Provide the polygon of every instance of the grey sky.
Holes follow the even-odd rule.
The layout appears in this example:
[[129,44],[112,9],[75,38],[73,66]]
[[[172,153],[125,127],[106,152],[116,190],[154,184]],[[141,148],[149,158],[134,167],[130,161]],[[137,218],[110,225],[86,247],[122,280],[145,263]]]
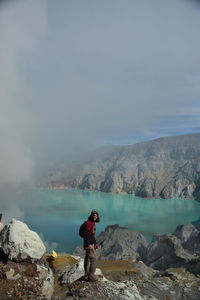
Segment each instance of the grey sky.
[[141,136],[145,139],[171,134],[194,132],[200,129],[200,41],[199,37],[200,19],[200,8],[197,1],[175,0],[100,0],[70,0],[42,0],[10,1],[9,5],[0,4],[0,79],[1,106],[0,117],[1,154],[0,159],[1,170],[0,175],[1,182],[13,180],[21,181],[30,177],[38,161],[49,159],[54,160],[61,156],[81,150],[112,143],[130,143],[138,140]]

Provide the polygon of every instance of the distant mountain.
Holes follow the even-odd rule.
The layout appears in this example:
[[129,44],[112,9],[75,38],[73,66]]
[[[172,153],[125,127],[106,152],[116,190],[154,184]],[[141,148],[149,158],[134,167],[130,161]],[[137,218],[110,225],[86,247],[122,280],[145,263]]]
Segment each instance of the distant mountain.
[[52,171],[41,183],[42,187],[61,188],[66,188],[70,187],[84,189],[95,190],[113,193],[123,193],[134,194],[137,196],[151,198],[178,198],[195,199],[200,201],[200,133],[186,135],[160,138],[152,141],[138,143],[133,145],[123,146],[110,146],[101,148],[92,153],[80,163],[69,166],[64,165]]

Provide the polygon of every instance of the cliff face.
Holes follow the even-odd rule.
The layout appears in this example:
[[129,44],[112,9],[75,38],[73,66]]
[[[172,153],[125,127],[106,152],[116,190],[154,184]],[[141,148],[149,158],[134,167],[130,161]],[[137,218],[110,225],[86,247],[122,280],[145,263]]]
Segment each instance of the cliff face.
[[54,174],[59,170],[53,172],[46,182],[48,186],[58,187],[62,184],[67,187],[103,191],[103,192],[135,194],[136,196],[152,198],[170,198],[177,197],[200,200],[200,134],[187,135],[161,138],[147,142],[144,142],[128,146],[114,146],[102,148],[91,154],[89,158],[83,162],[81,167],[74,177],[67,174],[67,170],[55,178]]

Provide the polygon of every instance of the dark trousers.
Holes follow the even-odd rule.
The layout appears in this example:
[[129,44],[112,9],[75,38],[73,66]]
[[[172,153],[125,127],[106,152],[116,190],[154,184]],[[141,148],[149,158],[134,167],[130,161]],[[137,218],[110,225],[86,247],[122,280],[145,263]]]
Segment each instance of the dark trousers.
[[88,249],[84,249],[86,250],[84,261],[84,266],[85,274],[89,276],[92,280],[95,276],[94,277],[95,272],[97,263],[97,256],[95,250]]

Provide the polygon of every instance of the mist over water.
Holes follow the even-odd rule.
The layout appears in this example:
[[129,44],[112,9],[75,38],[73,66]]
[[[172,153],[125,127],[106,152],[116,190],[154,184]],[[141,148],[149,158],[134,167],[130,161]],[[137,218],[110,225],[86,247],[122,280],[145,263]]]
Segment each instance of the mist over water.
[[88,191],[74,190],[56,190],[52,191],[46,190],[28,189],[18,195],[18,200],[20,210],[23,214],[23,219],[31,229],[39,233],[45,242],[48,251],[55,249],[60,252],[66,252],[71,253],[76,246],[82,244],[82,240],[78,234],[79,227],[89,216],[92,209],[98,210],[100,217],[100,223],[96,224],[97,235],[104,230],[107,225],[118,224],[140,232],[150,241],[153,234],[173,233],[177,225],[198,221],[199,223],[200,209],[200,203],[192,200],[172,199],[167,200],[161,199],[144,199],[130,195],[119,195]]

